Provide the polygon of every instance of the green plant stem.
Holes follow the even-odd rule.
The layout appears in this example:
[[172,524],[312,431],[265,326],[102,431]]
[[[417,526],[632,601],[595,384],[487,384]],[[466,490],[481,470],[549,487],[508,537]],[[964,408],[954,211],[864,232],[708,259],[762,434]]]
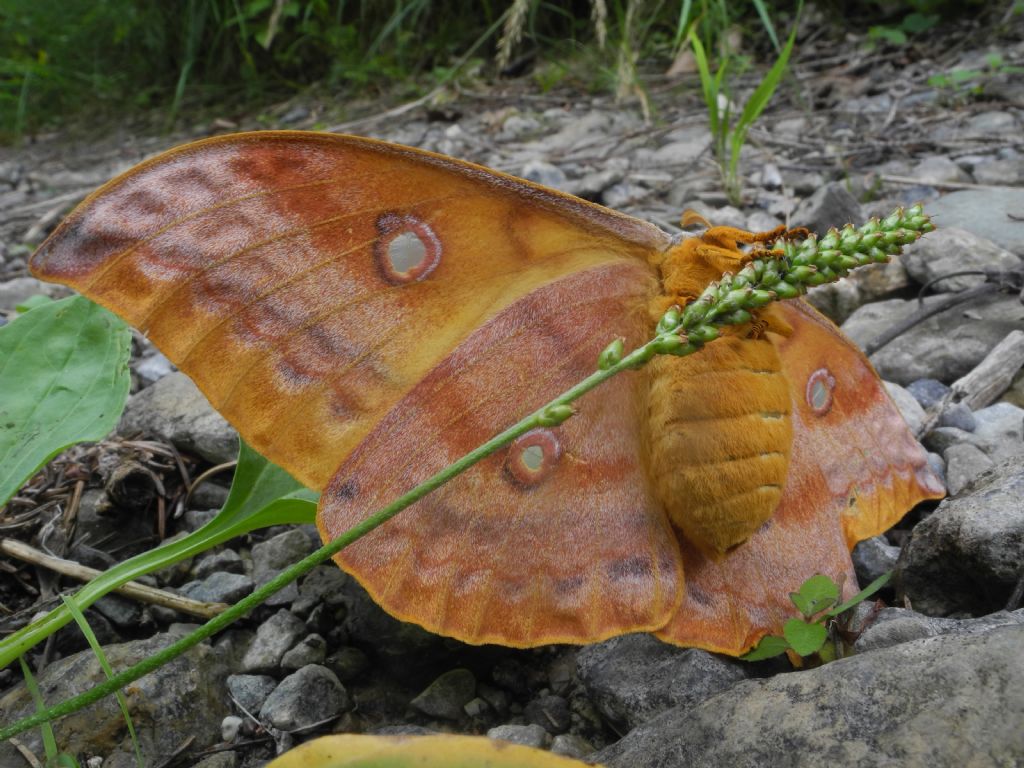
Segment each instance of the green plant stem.
[[857,266],[886,261],[933,227],[919,205],[905,211],[899,210],[882,221],[874,219],[858,229],[848,226],[841,231],[832,230],[820,241],[813,236],[799,243],[785,242],[774,244],[779,248],[756,257],[736,275],[725,274],[720,282],[712,284],[682,311],[670,308],[658,325],[655,337],[623,357],[619,352],[621,340],[613,341],[599,359],[599,369],[559,396],[356,525],[320,549],[285,570],[221,614],[153,656],[116,675],[96,687],[0,730],[0,742],[50,720],[75,712],[129,684],[230,625],[274,594],[453,478],[537,426],[554,426],[573,415],[569,404],[618,373],[640,367],[657,354],[690,355],[718,336],[720,327],[750,322],[750,312],[776,299],[797,297],[810,286],[838,279]]
[[[652,341],[623,358],[619,363],[605,370],[597,371],[545,406],[480,446],[395,501],[367,518],[312,554],[299,561],[198,629],[136,665],[117,674],[90,690],[0,730],[0,741],[51,720],[77,711],[122,688],[227,627],[263,602],[273,594],[326,561],[350,544],[361,538],[462,472],[529,431],[544,423],[552,406],[567,405],[620,371],[628,369],[649,358]],[[76,596],[76,601],[82,604],[82,596]]]

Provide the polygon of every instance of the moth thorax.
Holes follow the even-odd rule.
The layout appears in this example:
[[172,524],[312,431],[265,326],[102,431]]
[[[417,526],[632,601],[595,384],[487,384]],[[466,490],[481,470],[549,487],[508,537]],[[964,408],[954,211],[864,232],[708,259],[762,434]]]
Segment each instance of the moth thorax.
[[768,338],[754,339],[726,337],[709,344],[701,353],[682,358],[662,356],[649,363],[650,377],[648,439],[654,485],[674,527],[709,557],[719,557],[747,540],[771,517],[780,501],[788,467],[792,437],[790,390],[775,346]]

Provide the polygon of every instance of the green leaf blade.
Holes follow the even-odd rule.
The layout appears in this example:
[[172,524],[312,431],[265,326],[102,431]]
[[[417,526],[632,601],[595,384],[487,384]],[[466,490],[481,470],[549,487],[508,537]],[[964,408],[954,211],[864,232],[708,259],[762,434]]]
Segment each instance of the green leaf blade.
[[799,611],[808,619],[821,612],[835,605],[840,595],[839,587],[833,580],[826,576],[818,574],[809,578],[803,583],[798,591],[790,594],[790,598]]
[[130,382],[128,363],[131,337],[129,328],[113,314],[82,297],[74,297],[38,306],[0,329],[0,505],[4,504],[45,462],[72,444],[104,438],[116,425],[127,398]]
[[790,645],[785,638],[772,635],[768,635],[763,637],[756,647],[740,657],[744,661],[758,661],[776,657],[790,649]]
[[799,619],[790,619],[784,624],[783,631],[785,639],[796,653],[804,657],[817,653],[823,646],[827,638],[827,630],[824,625],[816,623],[809,623]]

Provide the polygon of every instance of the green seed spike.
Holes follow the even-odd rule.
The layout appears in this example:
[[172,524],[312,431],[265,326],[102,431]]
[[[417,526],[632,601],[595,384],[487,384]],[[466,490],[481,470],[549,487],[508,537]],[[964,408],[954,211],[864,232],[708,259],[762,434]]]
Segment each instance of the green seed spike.
[[538,425],[542,427],[554,427],[558,426],[575,414],[575,410],[569,405],[563,403],[558,405],[551,405],[544,409],[538,417],[537,420]]
[[679,354],[686,343],[681,337],[675,334],[666,334],[658,337],[652,345],[656,354]]
[[699,325],[688,331],[688,336],[691,341],[696,341],[703,344],[715,340],[719,335],[719,331],[714,325]]
[[752,315],[746,309],[738,309],[724,315],[720,318],[723,323],[731,325],[737,325],[747,323],[752,320]]
[[673,330],[679,326],[681,319],[680,307],[674,306],[665,312],[658,324],[657,331],[660,334]]
[[790,299],[799,297],[803,293],[800,289],[789,283],[781,280],[773,286],[773,292],[777,294],[780,299]]
[[610,343],[600,354],[598,360],[598,370],[607,370],[620,362],[624,353],[625,346],[623,338],[617,338]]
[[776,299],[778,295],[776,291],[758,289],[752,291],[747,300],[746,306],[749,308],[755,308],[764,306]]

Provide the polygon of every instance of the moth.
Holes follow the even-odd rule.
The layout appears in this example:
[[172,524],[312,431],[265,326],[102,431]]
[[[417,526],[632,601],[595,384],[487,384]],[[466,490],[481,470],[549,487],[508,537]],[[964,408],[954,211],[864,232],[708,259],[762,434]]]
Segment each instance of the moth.
[[[317,518],[322,537],[329,540],[592,372],[601,349],[618,337],[629,347],[649,340],[658,317],[746,259],[743,247],[778,236],[711,226],[698,237],[678,240],[651,224],[486,168],[416,149],[353,136],[285,131],[236,134],[190,143],[143,163],[94,192],[61,224],[30,261],[34,275],[71,286],[134,324],[193,379],[213,404],[256,449],[322,495]],[[466,642],[517,646],[590,642],[644,630],[672,643],[739,655],[793,614],[787,595],[815,572],[827,573],[855,591],[849,551],[857,541],[884,531],[914,504],[944,491],[867,360],[834,326],[800,299],[766,307],[753,323],[686,358],[660,357],[641,370],[618,376],[578,400],[578,414],[560,426],[531,431],[340,553],[336,558],[391,615]]]

